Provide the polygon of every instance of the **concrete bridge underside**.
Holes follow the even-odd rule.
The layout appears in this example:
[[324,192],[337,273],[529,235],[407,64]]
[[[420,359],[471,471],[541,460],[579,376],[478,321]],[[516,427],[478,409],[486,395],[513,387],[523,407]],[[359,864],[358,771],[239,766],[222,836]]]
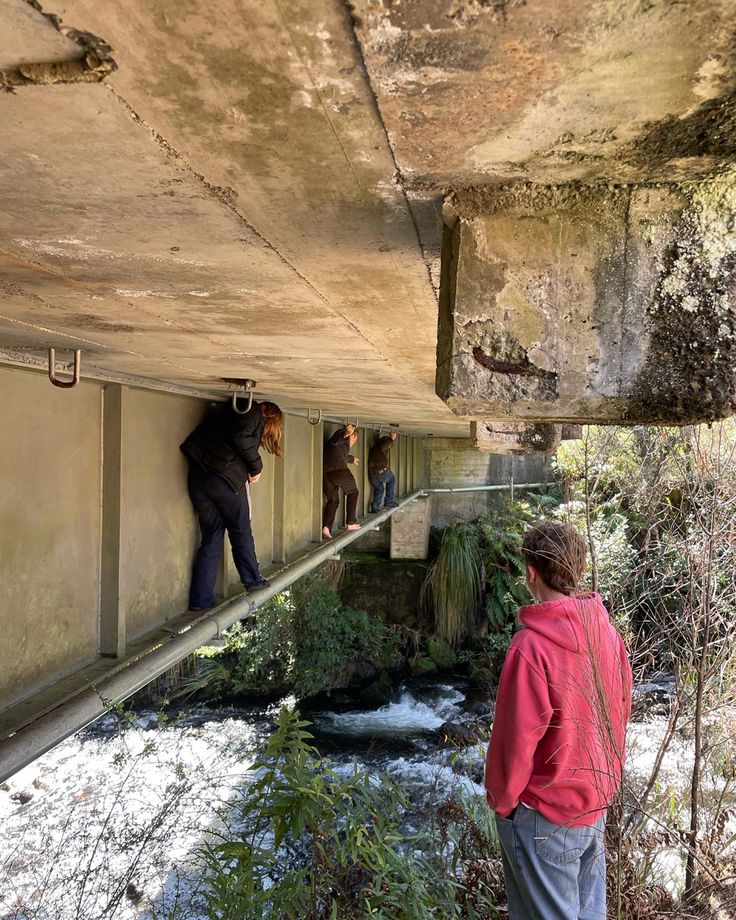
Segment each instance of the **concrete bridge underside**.
[[[60,0],[47,8],[32,0],[3,0],[0,7],[0,470],[0,705],[5,733],[64,699],[97,670],[136,656],[161,626],[181,621],[196,534],[176,446],[231,377],[256,380],[256,397],[271,398],[288,410],[285,460],[270,463],[254,497],[254,527],[262,558],[275,565],[305,550],[319,532],[321,440],[340,419],[359,419],[363,455],[377,425],[400,424],[396,461],[402,493],[430,483],[429,434],[460,456],[474,483],[499,474],[491,452],[549,452],[582,421],[680,423],[724,417],[736,411],[736,187],[733,172],[736,149],[736,0],[597,0],[591,3],[491,0],[215,0],[206,6],[186,0]],[[73,390],[56,390],[43,377],[49,346],[64,360],[81,348],[83,382]],[[322,410],[324,421],[310,427],[306,411]],[[221,574],[225,594],[234,573]]]

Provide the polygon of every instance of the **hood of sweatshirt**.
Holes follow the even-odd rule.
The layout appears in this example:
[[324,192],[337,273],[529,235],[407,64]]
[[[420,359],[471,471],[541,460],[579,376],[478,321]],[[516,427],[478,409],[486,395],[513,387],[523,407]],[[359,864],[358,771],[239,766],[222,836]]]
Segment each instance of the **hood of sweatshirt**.
[[550,641],[567,650],[580,653],[589,648],[592,635],[597,634],[611,622],[599,594],[586,593],[551,601],[523,606],[519,611],[519,620],[524,627],[543,636]]

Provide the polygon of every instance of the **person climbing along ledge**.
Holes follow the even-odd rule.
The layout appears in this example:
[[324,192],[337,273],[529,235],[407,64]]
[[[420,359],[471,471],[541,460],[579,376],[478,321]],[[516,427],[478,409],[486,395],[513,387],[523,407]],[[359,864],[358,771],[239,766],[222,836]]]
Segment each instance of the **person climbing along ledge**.
[[224,531],[228,533],[234,561],[242,583],[246,591],[267,587],[268,583],[260,574],[251,525],[250,486],[259,480],[263,466],[259,451],[261,444],[273,455],[281,456],[280,442],[283,430],[283,413],[274,402],[254,402],[245,414],[236,413],[229,402],[215,407],[205,419],[179,446],[189,461],[188,490],[199,520],[202,540],[195,559],[190,594],[190,610],[198,611],[213,606],[215,584],[222,551]]
[[339,493],[341,488],[346,498],[346,531],[352,531],[360,529],[357,519],[358,488],[353,476],[348,468],[348,464],[359,465],[360,460],[350,453],[350,448],[354,446],[358,439],[358,435],[355,425],[348,424],[335,432],[325,444],[323,460],[323,489],[326,499],[323,515],[322,538],[327,539],[333,538],[331,533],[339,503]]
[[369,452],[368,461],[368,471],[369,479],[373,488],[373,497],[369,513],[377,513],[380,509],[385,490],[386,499],[385,508],[394,508],[399,506],[395,499],[395,475],[389,468],[389,454],[397,436],[397,431],[391,431],[389,436],[379,437]]

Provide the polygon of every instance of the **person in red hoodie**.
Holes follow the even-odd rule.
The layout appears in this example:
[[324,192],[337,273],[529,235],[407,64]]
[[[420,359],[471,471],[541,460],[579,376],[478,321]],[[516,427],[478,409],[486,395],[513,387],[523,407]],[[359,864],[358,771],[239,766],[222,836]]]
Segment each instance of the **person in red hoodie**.
[[569,525],[549,522],[528,530],[522,544],[527,584],[536,603],[520,608],[519,619],[523,628],[515,634],[506,656],[498,690],[493,728],[486,759],[486,795],[495,815],[506,880],[510,920],[606,920],[606,896],[604,838],[606,811],[621,783],[625,754],[625,733],[631,707],[632,675],[626,649],[598,594],[575,593],[585,566],[586,546],[581,536]]

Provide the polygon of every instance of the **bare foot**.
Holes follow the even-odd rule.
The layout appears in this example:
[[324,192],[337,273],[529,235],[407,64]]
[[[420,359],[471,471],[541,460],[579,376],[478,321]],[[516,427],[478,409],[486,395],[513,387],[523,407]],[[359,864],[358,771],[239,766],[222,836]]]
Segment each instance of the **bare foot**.
[[323,527],[322,532],[322,538],[325,539],[332,539],[332,535],[328,527]]
[[356,523],[354,524],[349,524],[346,526],[346,530],[349,531],[355,531],[361,529],[361,525]]

